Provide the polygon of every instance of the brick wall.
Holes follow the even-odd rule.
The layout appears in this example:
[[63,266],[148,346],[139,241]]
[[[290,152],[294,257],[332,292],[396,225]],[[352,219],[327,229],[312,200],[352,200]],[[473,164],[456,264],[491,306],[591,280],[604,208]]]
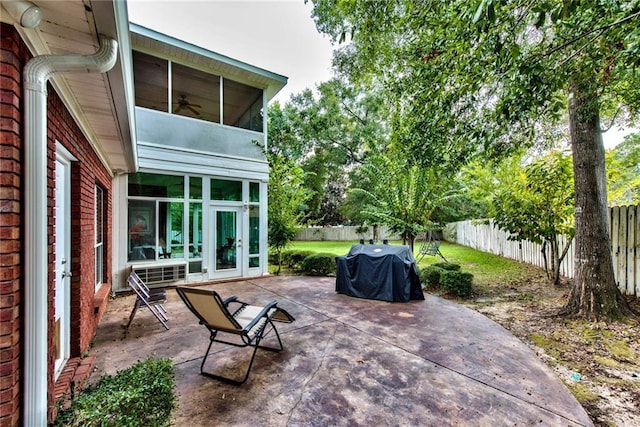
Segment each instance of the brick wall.
[[[105,223],[105,241],[110,243],[111,229],[111,213],[112,183],[110,174],[82,133],[50,85],[47,102],[48,108],[48,183],[50,196],[54,194],[55,158],[55,145],[56,141],[62,144],[78,161],[72,163],[71,170],[71,341],[71,357],[77,357],[88,349],[97,329],[98,323],[108,300],[108,292],[100,292],[100,297],[96,298],[95,285],[95,188],[97,184],[104,189],[105,205],[108,209],[104,213]],[[106,244],[104,251],[104,279],[108,281],[111,276],[111,261],[110,244]],[[49,345],[50,366],[54,365],[54,341],[50,338]],[[50,265],[54,265],[53,250],[53,229],[51,229]],[[49,337],[54,337],[54,322],[49,322]],[[52,210],[55,202],[54,197],[49,197],[49,209]],[[56,283],[51,279],[49,286],[52,296]],[[50,395],[53,395],[53,375],[50,379]],[[103,283],[103,289],[109,289],[110,283]],[[50,228],[53,224],[53,216],[50,214]]]
[[[48,391],[50,408],[54,407],[54,301],[55,293],[54,270],[54,246],[55,142],[59,142],[79,160],[72,163],[71,178],[71,273],[71,357],[78,356],[88,349],[108,300],[110,283],[104,283],[99,292],[95,291],[94,247],[95,243],[95,186],[99,185],[104,189],[105,213],[104,281],[111,278],[111,225],[112,187],[110,174],[80,130],[51,85],[49,85],[47,102],[48,116],[47,140],[48,212],[48,293],[49,297],[48,312]],[[22,195],[24,178],[22,169],[23,151],[22,69],[31,56],[12,26],[0,23],[1,44],[0,49],[0,121],[0,289],[0,426],[20,425],[22,350],[21,336],[23,326],[21,292],[23,285],[22,257],[24,233]],[[54,411],[50,411],[50,421]]]
[[21,344],[20,331],[22,319],[20,287],[22,278],[21,261],[22,243],[22,216],[21,205],[23,199],[21,193],[23,182],[21,165],[22,151],[22,129],[21,106],[22,101],[21,82],[21,70],[28,57],[28,52],[19,39],[12,26],[0,24],[0,113],[0,425],[18,425],[20,416],[21,386]]

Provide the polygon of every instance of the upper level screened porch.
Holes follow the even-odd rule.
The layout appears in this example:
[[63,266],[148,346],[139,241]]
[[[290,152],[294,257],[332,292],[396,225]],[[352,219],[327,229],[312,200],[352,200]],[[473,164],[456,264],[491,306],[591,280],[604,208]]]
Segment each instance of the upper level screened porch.
[[132,51],[138,143],[156,144],[203,153],[250,160],[265,161],[263,150],[255,144],[266,145],[266,119],[267,103],[286,83],[286,77],[241,62],[136,25],[132,24]]

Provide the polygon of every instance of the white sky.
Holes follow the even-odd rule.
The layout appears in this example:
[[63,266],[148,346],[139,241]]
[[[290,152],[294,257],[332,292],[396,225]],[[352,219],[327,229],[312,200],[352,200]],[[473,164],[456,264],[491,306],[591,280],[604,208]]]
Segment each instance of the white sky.
[[[328,37],[318,33],[311,17],[312,4],[300,0],[127,0],[130,21],[207,49],[247,63],[288,77],[288,84],[273,98],[283,104],[289,100],[291,94],[299,93],[307,88],[314,89],[321,82],[329,80],[332,76],[331,64],[332,46]],[[622,141],[624,135],[636,129],[621,130],[614,128],[602,135],[607,149]]]
[[129,20],[135,23],[229,57],[288,77],[288,84],[273,98],[283,104],[289,100],[291,94],[298,93],[307,88],[315,89],[316,85],[332,78],[331,63],[332,48],[329,38],[318,33],[311,17],[312,5],[301,0],[210,0],[206,1],[154,0],[128,0]]

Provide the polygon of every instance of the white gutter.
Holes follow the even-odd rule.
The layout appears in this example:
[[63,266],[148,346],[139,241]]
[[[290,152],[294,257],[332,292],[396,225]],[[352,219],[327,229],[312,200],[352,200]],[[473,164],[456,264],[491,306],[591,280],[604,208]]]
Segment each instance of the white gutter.
[[25,230],[25,291],[24,295],[25,317],[24,352],[25,362],[23,367],[24,379],[23,402],[24,413],[23,426],[47,426],[47,370],[48,346],[47,339],[48,299],[48,286],[47,177],[47,82],[54,73],[104,73],[115,65],[117,57],[117,41],[101,36],[99,49],[93,55],[43,55],[32,58],[25,66],[23,71],[24,87],[25,129]]

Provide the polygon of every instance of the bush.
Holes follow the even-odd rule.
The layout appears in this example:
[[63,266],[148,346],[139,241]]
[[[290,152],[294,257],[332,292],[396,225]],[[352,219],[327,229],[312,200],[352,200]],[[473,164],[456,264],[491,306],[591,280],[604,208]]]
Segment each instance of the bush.
[[472,289],[473,275],[470,273],[458,271],[450,271],[444,270],[440,276],[440,285],[442,289],[459,297],[469,297],[472,293]]
[[301,268],[303,273],[314,276],[321,276],[336,275],[336,255],[329,253],[313,253],[305,258],[302,263]]
[[440,286],[440,279],[441,273],[446,271],[442,269],[434,266],[429,266],[420,270],[419,275],[420,280],[423,285],[423,288],[428,289],[438,289]]
[[283,252],[283,264],[290,268],[297,270],[302,269],[302,265],[305,259],[309,256],[314,254],[314,252],[309,250],[288,250],[285,252]]
[[82,394],[73,398],[68,409],[60,411],[56,419],[55,426],[168,426],[170,422],[170,415],[176,404],[174,390],[174,367],[171,359],[156,359],[150,358],[117,373],[113,376],[105,375],[96,383],[87,387]]
[[[275,251],[271,251],[271,249],[268,253],[268,263],[271,265],[278,265],[278,261],[277,254]],[[283,253],[283,259],[284,257],[284,251]]]
[[432,265],[435,267],[441,268],[441,269],[449,271],[460,271],[462,267],[458,264],[446,262],[439,262]]

